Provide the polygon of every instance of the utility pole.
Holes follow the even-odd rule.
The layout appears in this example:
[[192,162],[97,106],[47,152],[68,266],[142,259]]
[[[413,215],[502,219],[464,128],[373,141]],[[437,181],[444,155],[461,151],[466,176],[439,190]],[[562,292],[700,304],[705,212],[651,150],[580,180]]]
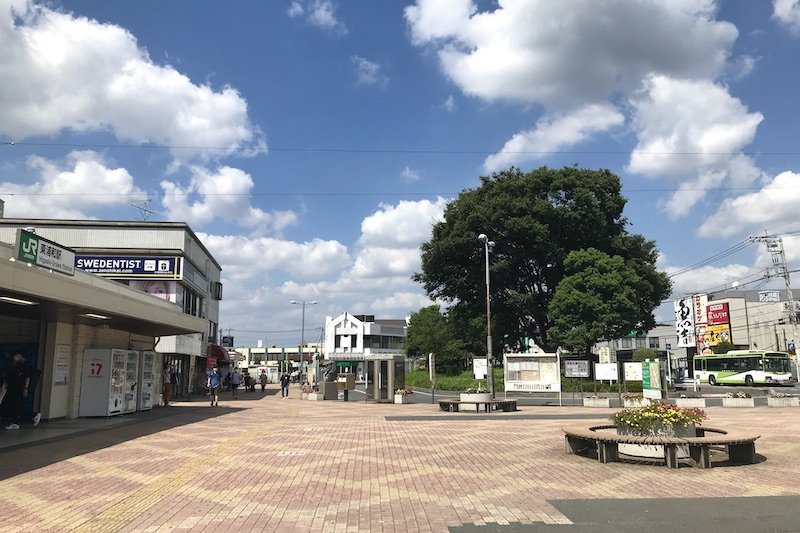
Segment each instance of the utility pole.
[[[752,237],[748,240],[752,242],[763,242],[771,256],[773,265],[772,270],[768,275],[770,277],[783,277],[785,284],[788,318],[793,342],[796,336],[798,321],[794,298],[790,283],[790,275],[786,261],[784,246],[781,237],[766,235],[764,236]],[[780,350],[780,343],[775,347]],[[778,336],[776,330],[776,341],[778,341]]]

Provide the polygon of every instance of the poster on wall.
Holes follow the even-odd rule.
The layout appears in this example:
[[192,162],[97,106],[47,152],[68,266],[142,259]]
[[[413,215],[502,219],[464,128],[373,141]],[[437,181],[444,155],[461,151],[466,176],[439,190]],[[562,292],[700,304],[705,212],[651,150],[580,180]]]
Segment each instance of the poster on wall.
[[55,352],[55,360],[54,385],[67,385],[69,377],[70,351],[70,345],[66,344],[57,344]]
[[678,347],[683,348],[696,346],[694,322],[693,298],[689,296],[675,301],[674,304],[676,332],[678,339]]
[[730,324],[721,324],[719,325],[708,325],[706,337],[708,347],[709,346],[716,346],[723,342],[732,342],[731,337]]
[[131,280],[129,284],[130,287],[147,293],[158,298],[175,303],[177,298],[176,297],[176,282],[164,280]]

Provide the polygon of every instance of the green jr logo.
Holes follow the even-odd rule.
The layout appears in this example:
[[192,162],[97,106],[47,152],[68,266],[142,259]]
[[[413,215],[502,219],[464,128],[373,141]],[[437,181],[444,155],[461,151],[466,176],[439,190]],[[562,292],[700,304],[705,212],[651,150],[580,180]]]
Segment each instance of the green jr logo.
[[39,242],[37,238],[28,232],[21,231],[20,236],[20,246],[18,255],[19,259],[33,263],[36,263],[38,255],[38,248]]

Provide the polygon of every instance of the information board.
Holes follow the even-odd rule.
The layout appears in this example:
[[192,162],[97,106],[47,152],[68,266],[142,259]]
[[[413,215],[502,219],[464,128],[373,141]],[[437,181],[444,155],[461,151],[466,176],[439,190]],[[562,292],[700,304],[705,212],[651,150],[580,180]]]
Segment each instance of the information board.
[[484,357],[473,358],[473,368],[474,378],[478,380],[486,379],[488,370],[487,365],[487,359]]
[[641,362],[624,362],[624,373],[625,381],[642,381],[643,377],[642,364]]
[[590,370],[589,361],[583,360],[568,360],[564,362],[565,377],[572,378],[586,378],[590,377]]
[[661,399],[660,365],[658,361],[645,361],[641,363],[642,369],[642,379],[643,397],[651,399]]
[[554,353],[527,353],[523,354],[504,354],[505,380],[506,391],[552,392],[561,392],[559,355]]
[[618,367],[617,363],[595,363],[595,381],[614,381],[618,380]]

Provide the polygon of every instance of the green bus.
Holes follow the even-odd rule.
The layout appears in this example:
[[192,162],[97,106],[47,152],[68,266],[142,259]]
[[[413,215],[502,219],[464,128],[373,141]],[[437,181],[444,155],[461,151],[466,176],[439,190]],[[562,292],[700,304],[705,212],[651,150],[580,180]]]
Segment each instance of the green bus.
[[791,360],[788,353],[762,351],[734,350],[724,354],[695,355],[694,360],[694,377],[705,383],[712,385],[721,384],[736,384],[749,386],[758,385],[789,385],[794,383],[791,371]]

